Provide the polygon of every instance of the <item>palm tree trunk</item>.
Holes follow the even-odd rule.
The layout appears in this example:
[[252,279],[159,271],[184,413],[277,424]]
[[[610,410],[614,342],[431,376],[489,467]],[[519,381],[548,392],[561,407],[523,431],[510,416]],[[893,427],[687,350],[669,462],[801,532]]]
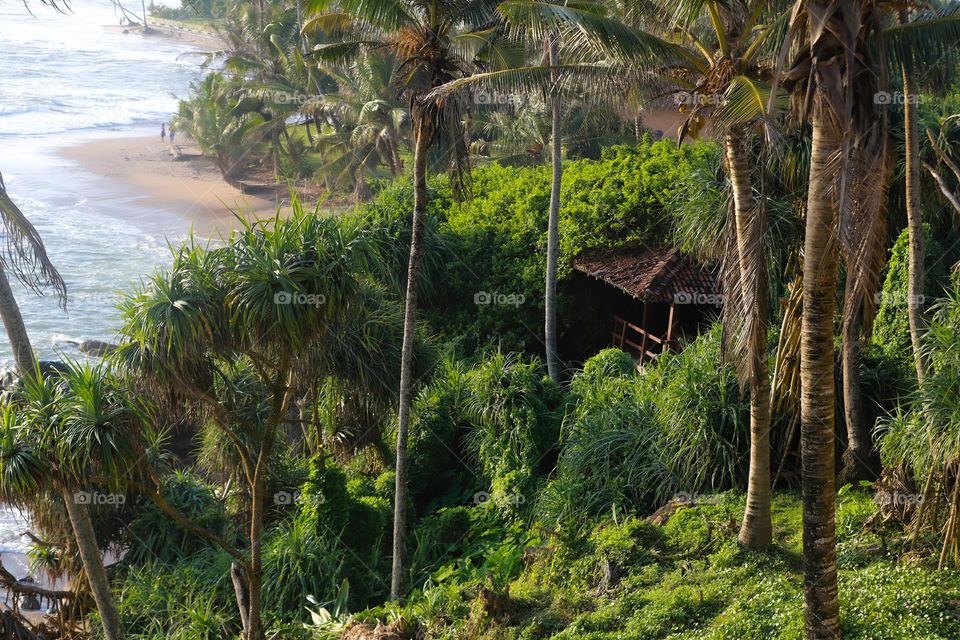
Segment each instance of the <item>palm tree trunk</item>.
[[0,315],[13,351],[14,358],[17,368],[21,375],[34,375],[36,368],[36,361],[23,319],[4,269],[0,264]]
[[426,178],[427,151],[433,138],[427,123],[421,122],[415,127],[416,135],[414,166],[414,201],[411,240],[404,314],[404,332],[403,336],[396,460],[395,499],[391,585],[391,600],[399,599],[402,587],[407,498],[407,441],[412,397],[413,375],[413,348],[416,330],[417,290],[421,269],[427,199]]
[[926,369],[922,353],[922,337],[926,326],[923,314],[924,278],[924,242],[921,200],[919,145],[919,129],[917,107],[909,98],[913,93],[913,84],[912,79],[904,67],[903,72],[904,97],[905,139],[906,153],[905,157],[906,203],[908,227],[908,289],[907,306],[912,348],[918,383],[923,384]]
[[74,495],[64,487],[62,495],[74,532],[83,565],[102,623],[107,640],[122,640],[125,635],[113,598],[94,530],[87,506],[76,503]]
[[841,153],[841,133],[825,113],[826,105],[819,105],[813,116],[813,130],[804,253],[803,278],[804,289],[801,338],[801,433],[805,620],[805,635],[808,640],[832,640],[840,637],[835,538],[835,464],[834,315],[837,266],[837,247],[834,230],[837,217],[837,155]]
[[762,251],[762,221],[756,218],[760,213],[752,193],[749,157],[738,136],[730,132],[725,139],[728,171],[733,191],[739,267],[744,313],[753,315],[749,320],[750,339],[747,344],[750,352],[746,354],[750,366],[751,434],[751,451],[746,506],[738,538],[740,543],[752,549],[758,549],[772,542],[770,459],[770,429],[771,415],[767,347],[767,285],[765,256],[751,256],[750,251]]
[[[841,350],[844,410],[847,438],[847,446],[844,452],[840,477],[841,485],[875,477],[872,461],[873,454],[872,443],[866,428],[863,412],[859,360],[860,332],[856,314],[849,314],[843,323]],[[845,298],[849,300],[852,278],[848,277],[848,291]]]
[[[557,288],[557,273],[559,242],[559,221],[560,193],[563,169],[562,162],[562,139],[561,104],[559,94],[551,97],[552,127],[552,177],[551,192],[548,216],[547,257],[545,292],[545,337],[546,357],[549,376],[556,382],[560,382],[560,369],[557,345],[557,310],[556,306]],[[556,35],[549,35],[547,44],[549,65],[552,67],[558,64],[558,43]],[[551,71],[551,79],[555,78],[555,74]]]

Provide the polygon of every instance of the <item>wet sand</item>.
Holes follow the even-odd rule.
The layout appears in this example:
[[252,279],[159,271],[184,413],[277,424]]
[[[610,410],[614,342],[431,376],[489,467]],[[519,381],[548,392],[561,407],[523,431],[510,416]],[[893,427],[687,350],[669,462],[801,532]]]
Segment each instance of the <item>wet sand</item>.
[[159,133],[155,138],[146,136],[102,138],[63,148],[59,153],[64,157],[76,162],[88,172],[114,181],[119,189],[125,189],[134,196],[134,203],[152,208],[176,212],[191,222],[199,234],[212,235],[237,227],[235,213],[250,219],[275,216],[277,206],[272,199],[246,194],[225,182],[212,160],[201,156],[198,148],[189,141],[178,137],[175,144],[161,141]]

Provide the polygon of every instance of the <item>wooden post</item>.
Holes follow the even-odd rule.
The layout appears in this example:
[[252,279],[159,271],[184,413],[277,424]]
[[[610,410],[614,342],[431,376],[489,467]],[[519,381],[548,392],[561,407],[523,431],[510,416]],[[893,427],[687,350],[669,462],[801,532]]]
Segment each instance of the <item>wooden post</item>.
[[668,324],[666,336],[666,341],[664,345],[665,350],[670,348],[670,344],[672,340],[673,328],[674,315],[675,309],[675,304],[671,302],[668,319]]
[[640,361],[642,364],[646,357],[647,347],[647,334],[648,330],[647,326],[648,312],[648,306],[645,300],[643,303],[643,308],[641,326],[643,330],[643,335],[641,345]]

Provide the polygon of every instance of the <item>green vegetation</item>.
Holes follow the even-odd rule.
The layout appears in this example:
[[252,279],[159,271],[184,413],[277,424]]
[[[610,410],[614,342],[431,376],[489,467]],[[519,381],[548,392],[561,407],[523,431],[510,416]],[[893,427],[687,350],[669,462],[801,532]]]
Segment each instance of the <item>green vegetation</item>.
[[[33,560],[48,576],[73,578],[65,622],[90,621],[94,637],[138,639],[497,640],[956,638],[960,632],[960,275],[952,274],[954,222],[930,203],[960,208],[960,134],[956,80],[960,11],[952,6],[920,11],[892,2],[620,2],[345,0],[194,3],[180,10],[218,19],[226,44],[218,70],[202,77],[174,119],[234,185],[290,183],[290,214],[244,224],[220,245],[190,240],[171,249],[172,262],[125,296],[119,347],[100,364],[39,373],[5,278],[0,276],[0,307],[22,374],[0,411],[0,498],[28,508],[41,540]],[[697,277],[672,258],[657,267],[682,274],[663,300],[619,290],[575,274],[574,260],[595,249],[682,247],[693,268],[714,274],[721,308],[685,304]],[[612,312],[643,322],[659,312],[697,317],[680,339],[655,355],[592,347],[610,335]],[[13,271],[35,287],[60,283],[19,211],[3,200]],[[683,122],[676,139],[658,140],[643,127],[641,103],[661,107],[672,93]],[[623,311],[601,310],[602,286]],[[101,552],[122,550],[109,572]]]

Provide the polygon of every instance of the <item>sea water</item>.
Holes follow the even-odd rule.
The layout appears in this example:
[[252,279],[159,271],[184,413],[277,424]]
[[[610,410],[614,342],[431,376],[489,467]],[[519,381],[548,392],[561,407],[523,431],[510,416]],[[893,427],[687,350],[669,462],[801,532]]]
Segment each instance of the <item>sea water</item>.
[[[201,70],[195,48],[173,41],[103,28],[120,22],[111,0],[72,0],[63,14],[35,0],[0,2],[0,169],[10,196],[40,232],[49,257],[69,287],[67,312],[62,311],[53,295],[37,296],[14,282],[15,293],[38,358],[47,359],[79,357],[69,340],[94,339],[113,340],[121,318],[115,306],[118,292],[130,290],[142,277],[169,262],[166,240],[184,236],[189,223],[175,211],[156,210],[145,216],[121,185],[89,173],[56,153],[60,147],[106,136],[148,132],[159,135],[160,122],[167,121]],[[0,509],[0,560],[20,578],[26,573],[24,557],[29,541],[22,533],[28,526],[15,510]],[[4,334],[0,333],[0,367],[11,364],[11,350]]]

